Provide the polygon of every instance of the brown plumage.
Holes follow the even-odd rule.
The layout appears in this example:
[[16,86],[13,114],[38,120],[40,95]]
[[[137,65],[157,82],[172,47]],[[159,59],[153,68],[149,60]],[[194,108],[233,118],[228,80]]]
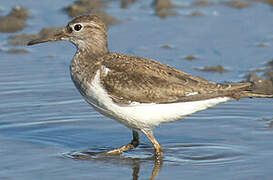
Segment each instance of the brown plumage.
[[[116,53],[111,53],[101,57],[101,64],[111,70],[107,75],[101,77],[104,86],[114,101],[120,103],[129,103],[133,101],[145,103],[167,103],[182,102],[202,100],[218,97],[230,97],[237,99],[244,97],[246,94],[241,92],[248,90],[252,85],[251,83],[227,84],[219,84],[197,77],[185,73],[155,61],[139,57],[124,55]],[[189,95],[192,93],[199,93],[195,95]],[[248,95],[254,96],[249,93]]]
[[[130,144],[106,153],[107,154],[116,154],[136,147],[139,143],[137,131],[140,130],[149,138],[154,145],[157,157],[162,157],[162,150],[159,144],[153,136],[152,127],[161,123],[176,120],[184,116],[207,108],[230,99],[239,99],[245,97],[273,97],[273,95],[268,95],[257,91],[255,82],[246,82],[234,84],[222,84],[211,82],[199,77],[193,76],[158,62],[145,58],[109,52],[107,41],[107,30],[105,25],[96,15],[82,15],[74,19],[59,31],[52,35],[29,42],[29,45],[50,41],[64,40],[68,40],[74,44],[78,50],[73,59],[70,67],[72,79],[78,89],[83,96],[95,109],[133,129],[133,140]],[[158,106],[152,107],[150,112],[142,116],[140,112],[128,110],[134,102],[138,103],[141,109],[141,104],[156,104],[167,109],[167,114],[162,114],[159,116],[149,114],[156,111]],[[185,114],[180,107],[187,108]],[[172,108],[176,108],[176,111],[168,111]],[[158,117],[162,119],[155,120]],[[194,102],[189,104],[188,102]]]
[[[92,58],[88,59],[79,57],[78,65],[86,66],[86,68],[82,68],[80,73],[82,77],[86,77],[87,81],[91,82],[95,74],[96,70],[103,66],[111,70],[107,74],[101,75],[101,80],[104,87],[108,92],[114,102],[122,104],[129,104],[133,101],[143,103],[170,103],[179,102],[196,101],[220,97],[230,97],[237,100],[244,97],[272,97],[272,95],[268,95],[256,93],[252,93],[254,83],[248,82],[233,84],[222,84],[211,82],[199,77],[189,75],[189,74],[179,71],[171,67],[152,60],[140,57],[125,55],[117,53],[107,53],[104,55],[96,58],[92,60]],[[194,95],[189,95],[195,92],[199,93]],[[89,64],[89,61],[94,62]]]

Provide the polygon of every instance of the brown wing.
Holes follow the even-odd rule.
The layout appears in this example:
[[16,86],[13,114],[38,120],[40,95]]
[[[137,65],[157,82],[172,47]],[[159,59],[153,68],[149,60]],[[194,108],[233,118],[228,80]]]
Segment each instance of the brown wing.
[[231,96],[235,96],[233,91],[250,85],[248,84],[244,84],[226,85],[214,83],[198,77],[193,76],[177,70],[169,66],[147,59],[139,57],[126,55],[115,53],[111,53],[103,57],[103,61],[100,62],[102,66],[109,69],[108,71],[101,75],[101,81],[104,87],[108,92],[113,100],[118,103],[125,104],[131,103],[132,101],[144,103],[167,103],[202,100],[216,97]]

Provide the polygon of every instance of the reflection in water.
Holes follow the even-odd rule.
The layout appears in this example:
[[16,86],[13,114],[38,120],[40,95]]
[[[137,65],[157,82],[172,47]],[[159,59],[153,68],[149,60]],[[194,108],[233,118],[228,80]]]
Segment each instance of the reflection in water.
[[133,178],[131,179],[135,180],[138,180],[139,174],[138,176],[140,168],[140,167],[139,163],[136,163],[133,168],[133,175],[132,173]]
[[[149,179],[150,180],[155,180],[158,175],[159,172],[162,166],[163,162],[163,160],[161,159],[154,159],[154,165],[151,176]],[[133,167],[132,179],[134,180],[138,180],[139,178],[140,166],[140,162],[138,161],[136,161]]]
[[240,147],[221,144],[190,144],[164,144],[164,155],[163,159],[156,159],[152,156],[153,152],[152,148],[148,146],[142,145],[135,150],[123,153],[120,155],[107,155],[103,154],[111,148],[104,148],[81,151],[76,151],[65,153],[64,152],[63,156],[78,160],[90,160],[93,162],[100,161],[109,164],[132,166],[133,171],[132,174],[132,179],[135,180],[139,179],[139,174],[141,170],[141,166],[145,167],[148,163],[151,170],[150,180],[156,179],[164,161],[169,165],[172,164],[179,165],[192,164],[205,165],[220,164],[224,164],[242,160],[244,150]]
[[268,129],[272,129],[273,127],[273,117],[264,117],[264,118],[257,120],[259,121],[266,122],[265,128]]
[[156,159],[153,155],[152,157],[138,158],[125,157],[121,155],[105,155],[103,152],[107,151],[104,149],[99,149],[94,151],[90,151],[74,152],[63,153],[63,156],[66,157],[78,160],[87,160],[98,161],[102,161],[106,163],[119,164],[132,165],[132,171],[133,169],[132,178],[133,180],[137,180],[139,179],[139,175],[141,164],[144,162],[154,162],[153,164],[153,168],[150,179],[148,180],[155,180],[161,168],[163,163],[163,159]]
[[162,166],[163,162],[163,160],[161,159],[156,159],[155,162],[154,167],[152,173],[152,177],[149,179],[152,180],[156,179],[156,177],[157,177],[160,170]]

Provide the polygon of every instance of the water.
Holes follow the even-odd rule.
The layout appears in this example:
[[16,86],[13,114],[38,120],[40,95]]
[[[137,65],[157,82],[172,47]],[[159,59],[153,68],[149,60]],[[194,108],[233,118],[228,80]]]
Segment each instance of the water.
[[[155,135],[164,149],[164,157],[162,162],[155,161],[152,157],[153,148],[147,138],[141,135],[141,144],[139,148],[125,153],[119,156],[102,156],[95,153],[111,149],[127,143],[131,140],[131,131],[123,126],[99,114],[86,104],[70,80],[69,67],[70,60],[75,52],[74,46],[66,42],[58,42],[38,45],[34,47],[23,47],[31,52],[27,54],[8,54],[1,52],[0,85],[0,179],[127,179],[258,179],[271,179],[272,175],[273,145],[272,141],[273,99],[245,99],[238,101],[231,101],[202,112],[197,113],[182,120],[162,125],[155,129]],[[272,33],[273,21],[272,7],[261,3],[254,3],[249,7],[239,10],[220,4],[208,7],[177,9],[179,15],[162,20],[153,15],[153,10],[146,1],[139,1],[128,9],[120,10],[118,2],[112,1],[107,11],[120,19],[121,23],[109,28],[109,45],[111,50],[119,52],[152,58],[175,67],[188,73],[203,77],[207,79],[219,82],[229,81],[238,82],[242,80],[244,75],[251,69],[263,68],[265,63],[272,59],[272,53],[273,37]],[[36,33],[43,27],[66,25],[69,18],[60,10],[73,1],[54,1],[50,0],[37,3],[29,0],[21,1],[10,0],[1,2],[2,14],[6,14],[10,8],[16,5],[21,5],[29,9],[33,17],[27,21],[28,26],[21,33]],[[228,68],[228,72],[221,74],[196,71],[196,67],[213,66],[219,64]],[[7,34],[0,33],[1,49],[7,49]],[[206,15],[199,17],[189,17],[185,15],[194,10],[199,10]],[[196,55],[198,59],[194,61],[187,61],[183,58],[190,54]],[[256,43],[267,43],[267,47],[259,47]],[[171,49],[160,48],[164,45],[170,45]],[[74,158],[78,155],[83,155],[84,159]],[[184,1],[183,6],[191,1]]]

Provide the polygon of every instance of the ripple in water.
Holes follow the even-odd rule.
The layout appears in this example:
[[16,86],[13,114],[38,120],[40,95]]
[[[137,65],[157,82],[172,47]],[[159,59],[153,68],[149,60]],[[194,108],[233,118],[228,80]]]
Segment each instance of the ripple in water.
[[[188,163],[192,164],[201,165],[224,164],[243,160],[246,151],[241,147],[222,144],[203,144],[166,144],[163,146],[164,150],[164,156],[163,158],[164,164],[177,165],[183,165]],[[102,148],[92,149],[80,151],[74,151],[61,154],[64,157],[80,160],[103,160],[103,161],[112,159],[129,160],[127,159],[136,160],[147,161],[154,160],[153,153],[153,147],[141,144],[138,148],[130,151],[125,152],[120,155],[105,155],[102,153],[112,149],[108,147]]]
[[223,144],[203,144],[199,143],[201,144],[169,144],[165,146],[165,155],[164,159],[166,163],[177,164],[181,164],[189,163],[201,165],[220,164],[229,163],[231,162],[243,160],[243,155],[244,157],[245,152],[242,147],[234,146]]

